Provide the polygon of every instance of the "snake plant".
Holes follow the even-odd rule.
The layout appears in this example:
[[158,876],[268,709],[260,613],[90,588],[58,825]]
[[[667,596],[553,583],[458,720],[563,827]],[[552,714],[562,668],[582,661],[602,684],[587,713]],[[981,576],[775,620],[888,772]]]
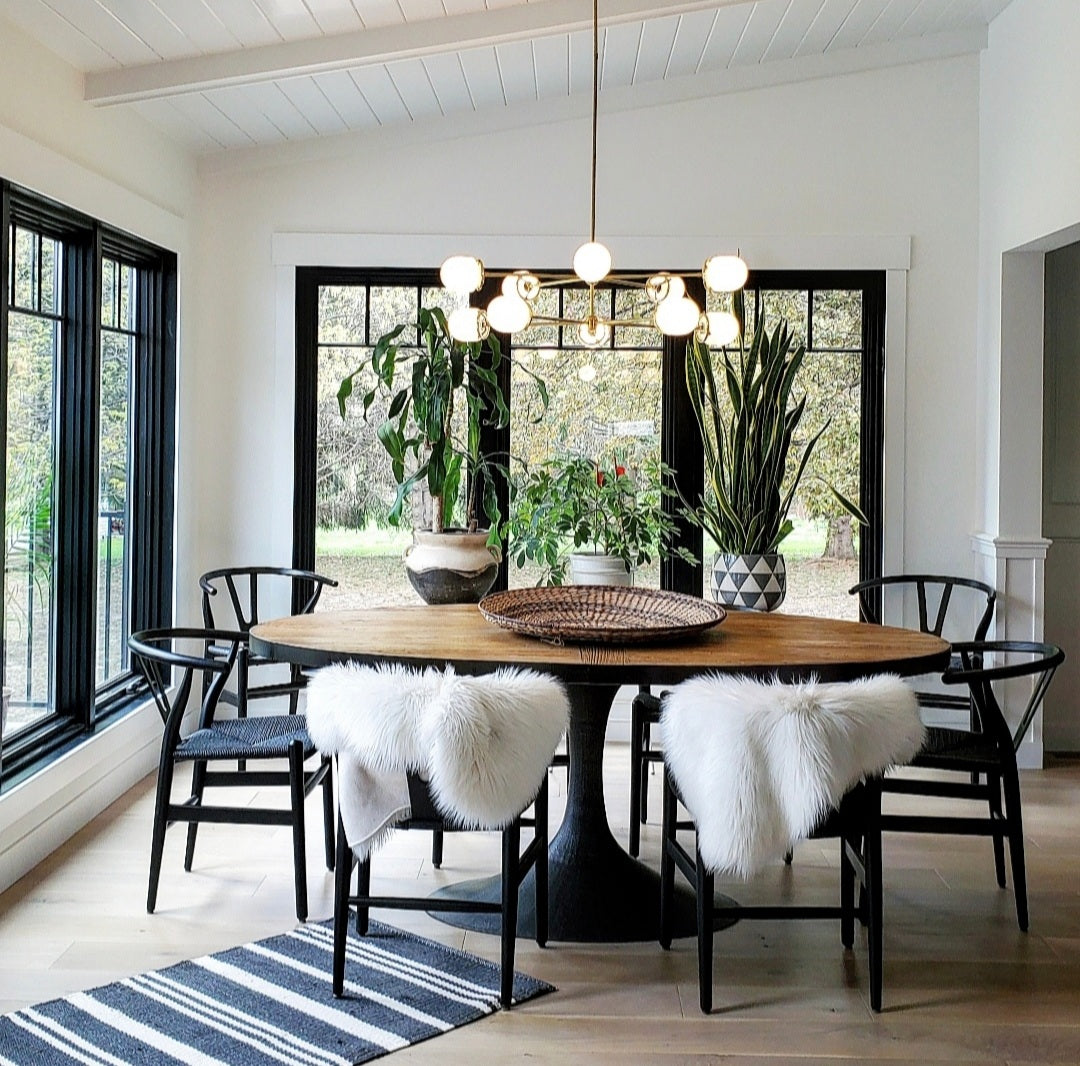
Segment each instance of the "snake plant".
[[[711,536],[720,552],[730,554],[763,554],[775,552],[793,527],[788,514],[809,459],[828,422],[800,448],[795,437],[805,409],[806,395],[795,401],[792,391],[805,356],[805,346],[796,346],[786,320],[781,318],[771,333],[762,317],[747,348],[742,334],[737,347],[714,352],[694,338],[687,348],[686,384],[703,444],[705,463],[705,492],[687,512]],[[862,523],[867,521],[858,507],[830,486],[840,505]],[[744,321],[742,301],[738,293],[736,316]]]

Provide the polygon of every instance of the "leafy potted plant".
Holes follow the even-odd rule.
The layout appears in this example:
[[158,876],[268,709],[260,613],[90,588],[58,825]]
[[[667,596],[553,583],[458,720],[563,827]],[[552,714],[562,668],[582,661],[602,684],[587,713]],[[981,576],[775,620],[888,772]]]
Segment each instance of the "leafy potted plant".
[[[687,511],[717,545],[711,584],[715,598],[729,606],[771,610],[779,606],[786,592],[786,568],[778,547],[794,526],[788,514],[807,464],[828,423],[801,446],[796,436],[807,398],[794,399],[794,385],[805,356],[805,346],[795,346],[786,320],[780,319],[771,333],[762,317],[747,348],[743,334],[736,349],[724,348],[715,353],[695,338],[688,343],[686,384],[703,444],[706,492]],[[862,524],[867,521],[857,506],[830,486],[839,503]],[[742,293],[735,297],[736,317],[744,322]]]
[[663,486],[664,466],[652,457],[643,463],[638,478],[614,457],[609,463],[573,455],[552,459],[535,466],[511,482],[511,514],[504,528],[510,558],[520,567],[530,560],[543,566],[540,583],[562,584],[568,580],[576,584],[632,585],[635,568],[649,564],[674,531],[674,522],[662,507],[663,498],[672,491]]
[[[411,584],[427,603],[477,602],[493,583],[501,556],[498,544],[499,514],[494,476],[505,468],[480,452],[481,427],[506,425],[510,415],[497,378],[504,357],[496,337],[474,343],[462,343],[451,337],[444,312],[438,308],[420,308],[416,323],[400,323],[378,339],[367,362],[342,379],[337,398],[342,416],[359,377],[368,366],[376,379],[362,398],[365,419],[379,394],[389,397],[388,413],[375,432],[390,458],[397,491],[388,516],[392,525],[402,523],[404,505],[414,487],[426,490],[424,520],[414,531],[414,543],[406,551],[405,565]],[[546,408],[547,394],[542,380],[532,375]],[[454,526],[455,510],[462,506],[462,525]],[[490,526],[481,528],[481,512]]]

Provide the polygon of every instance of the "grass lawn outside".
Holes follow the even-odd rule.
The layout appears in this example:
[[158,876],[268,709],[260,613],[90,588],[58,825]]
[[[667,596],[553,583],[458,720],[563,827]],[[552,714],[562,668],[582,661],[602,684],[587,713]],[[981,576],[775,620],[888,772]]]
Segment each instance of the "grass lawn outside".
[[[327,589],[319,603],[322,610],[349,609],[379,605],[420,604],[421,600],[407,581],[401,555],[412,539],[407,530],[370,527],[364,530],[320,529],[316,531],[316,570],[340,581],[337,589]],[[825,523],[796,519],[794,530],[781,545],[788,571],[788,593],[780,611],[822,617],[857,619],[857,603],[846,592],[858,579],[858,561],[821,559],[826,539]],[[510,582],[514,588],[535,583],[535,575],[513,569]],[[704,555],[710,566],[714,548],[707,542]],[[646,577],[640,584],[656,585],[655,578]],[[706,568],[704,594],[708,594],[708,572]]]

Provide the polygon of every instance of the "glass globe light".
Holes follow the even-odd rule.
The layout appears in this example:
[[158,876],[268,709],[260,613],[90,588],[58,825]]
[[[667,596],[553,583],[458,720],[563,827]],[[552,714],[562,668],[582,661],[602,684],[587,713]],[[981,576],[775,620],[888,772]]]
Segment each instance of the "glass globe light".
[[447,324],[451,337],[460,342],[467,343],[475,343],[483,340],[490,334],[490,327],[487,318],[482,309],[474,307],[461,307],[452,311],[448,317]]
[[440,269],[440,281],[447,290],[457,293],[468,293],[480,290],[484,279],[484,269],[481,260],[471,256],[456,255],[446,258]]
[[727,311],[713,311],[702,315],[695,335],[698,340],[711,347],[723,347],[733,342],[739,336],[739,322],[735,315]]
[[490,327],[500,333],[511,334],[524,330],[531,323],[532,311],[528,304],[515,294],[497,296],[489,303],[486,314]]
[[672,336],[685,336],[693,332],[697,328],[701,313],[699,308],[693,300],[684,296],[676,298],[670,297],[658,303],[655,314],[655,324],[662,333]]
[[573,268],[575,273],[580,279],[588,284],[593,284],[597,283],[607,276],[612,267],[612,257],[607,248],[599,242],[587,242],[578,248],[574,255],[573,262]]
[[647,299],[655,305],[667,297],[671,275],[665,272],[661,272],[646,279],[644,288]]
[[581,341],[588,346],[599,346],[605,344],[611,337],[611,328],[607,324],[592,317],[580,323],[578,330]]
[[536,276],[525,270],[519,270],[505,276],[501,285],[501,291],[503,295],[516,297],[526,301],[533,301],[540,291],[540,281]]
[[713,256],[705,262],[702,273],[704,283],[709,290],[716,292],[733,292],[742,288],[746,283],[748,276],[748,267],[741,257],[729,255]]

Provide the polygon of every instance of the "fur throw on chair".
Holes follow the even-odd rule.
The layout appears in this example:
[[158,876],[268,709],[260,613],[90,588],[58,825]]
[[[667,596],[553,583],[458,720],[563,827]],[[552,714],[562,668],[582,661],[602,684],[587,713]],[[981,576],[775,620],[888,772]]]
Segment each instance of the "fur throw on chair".
[[406,771],[424,777],[439,810],[464,828],[501,828],[523,811],[536,795],[555,749],[567,726],[569,706],[563,686],[551,677],[532,671],[505,668],[479,677],[457,675],[452,669],[419,671],[396,665],[372,667],[341,663],[318,671],[307,686],[307,722],[312,739],[322,753],[339,755],[339,764],[353,763],[374,776],[404,781]]
[[809,682],[791,685],[727,676],[701,676],[677,685],[664,699],[662,716],[665,760],[680,795],[697,826],[697,845],[709,870],[748,877],[807,835],[859,780],[910,760],[922,745],[923,730],[914,693],[896,676],[877,676],[846,684]]

